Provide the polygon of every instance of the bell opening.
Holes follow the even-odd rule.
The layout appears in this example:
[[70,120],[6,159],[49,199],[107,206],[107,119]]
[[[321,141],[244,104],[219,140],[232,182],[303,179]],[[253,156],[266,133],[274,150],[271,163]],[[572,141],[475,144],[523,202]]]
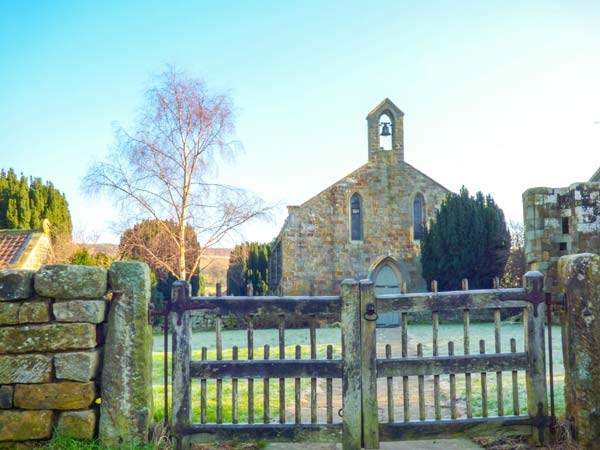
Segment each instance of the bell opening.
[[388,114],[385,113],[380,116],[379,121],[379,136],[380,148],[383,150],[392,150],[392,133],[393,135],[392,121]]

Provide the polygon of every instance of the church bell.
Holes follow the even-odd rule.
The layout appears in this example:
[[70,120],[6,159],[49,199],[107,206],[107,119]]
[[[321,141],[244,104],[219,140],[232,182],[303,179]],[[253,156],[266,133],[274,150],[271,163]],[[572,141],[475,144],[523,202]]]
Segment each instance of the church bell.
[[390,136],[391,134],[389,127],[390,124],[386,122],[383,122],[382,124],[383,128],[382,126],[381,136]]

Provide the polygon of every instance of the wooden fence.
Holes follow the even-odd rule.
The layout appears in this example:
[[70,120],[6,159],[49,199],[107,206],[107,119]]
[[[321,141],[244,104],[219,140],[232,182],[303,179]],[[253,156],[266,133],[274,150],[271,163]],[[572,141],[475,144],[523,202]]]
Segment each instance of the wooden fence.
[[[543,279],[540,273],[531,272],[526,275],[524,288],[405,294],[375,296],[372,282],[347,280],[342,283],[340,296],[310,297],[190,297],[187,283],[175,282],[172,293],[173,329],[172,413],[171,429],[179,448],[189,448],[190,441],[242,441],[246,440],[317,441],[342,442],[344,449],[378,448],[380,441],[432,437],[445,437],[462,433],[484,434],[494,430],[527,432],[537,442],[542,442],[548,421],[545,373]],[[193,309],[215,316],[216,359],[208,361],[206,349],[201,350],[200,359],[192,360],[190,319]],[[386,346],[385,357],[378,357],[375,321],[378,312],[397,311],[401,314],[401,357],[392,357],[391,346]],[[479,351],[471,354],[470,332],[470,310],[493,309],[495,328],[495,353],[486,354],[484,342],[480,342]],[[454,342],[448,342],[448,355],[441,355],[439,344],[439,314],[448,310],[462,310],[464,321],[463,355],[454,355]],[[419,344],[416,356],[409,356],[408,336],[410,312],[432,312],[433,356],[423,356],[423,347]],[[285,359],[286,317],[302,315],[312,318],[309,334],[310,359],[302,359],[300,346],[295,347],[295,359]],[[237,346],[231,350],[231,359],[223,360],[222,316],[234,314],[247,322],[247,359],[240,359]],[[509,352],[503,352],[501,346],[500,312],[501,308],[521,308],[523,312],[524,351],[517,352],[514,338]],[[279,317],[278,340],[278,355],[274,357],[269,346],[262,348],[263,359],[254,359],[254,318],[268,316]],[[317,359],[316,321],[341,324],[341,357],[334,357],[332,346],[327,347],[326,359]],[[487,374],[496,374],[497,416],[488,415]],[[512,414],[505,415],[502,372],[512,373]],[[473,413],[472,374],[480,377],[483,409],[478,418]],[[425,417],[424,377],[433,377],[433,418]],[[207,380],[215,380],[216,398],[213,424],[207,422]],[[456,375],[465,376],[465,417],[459,417],[457,405]],[[518,371],[526,371],[527,413],[523,414],[518,398]],[[237,387],[240,380],[247,380],[247,421],[240,423],[240,398]],[[441,377],[448,376],[450,417],[442,417]],[[270,386],[273,379],[278,380],[278,418],[270,415]],[[323,378],[325,386],[325,414],[318,414],[317,381]],[[418,415],[411,416],[410,378],[417,381]],[[255,415],[255,382],[262,382],[262,418]],[[309,413],[302,414],[302,379],[309,380]],[[402,419],[398,420],[395,413],[396,383],[402,381]],[[382,414],[379,407],[378,380],[386,403],[387,414]],[[192,401],[200,407],[200,418],[193,424],[191,418]],[[200,380],[199,398],[192,399],[192,382]],[[223,402],[232,405],[228,423],[224,423]],[[293,400],[287,397],[286,380],[293,380]],[[332,406],[337,401],[343,404],[341,423],[336,418],[338,411]],[[336,400],[333,385],[341,382],[341,398]],[[228,380],[231,393],[224,399],[223,380]]]

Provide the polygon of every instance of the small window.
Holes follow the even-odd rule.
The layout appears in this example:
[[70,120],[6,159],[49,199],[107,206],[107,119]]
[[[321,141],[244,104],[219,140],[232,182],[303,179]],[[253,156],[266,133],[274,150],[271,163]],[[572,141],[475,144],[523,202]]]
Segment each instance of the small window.
[[569,221],[568,217],[564,217],[563,219],[562,217],[562,234],[569,234]]
[[362,226],[362,208],[361,199],[359,195],[355,193],[351,198],[351,209],[350,213],[351,229],[351,240],[355,241],[359,241],[363,239]]
[[424,220],[423,213],[423,206],[424,202],[421,194],[416,194],[413,205],[413,240],[421,240],[423,235]]
[[567,250],[567,243],[563,242],[561,243],[559,243],[559,251],[564,252],[568,251]]

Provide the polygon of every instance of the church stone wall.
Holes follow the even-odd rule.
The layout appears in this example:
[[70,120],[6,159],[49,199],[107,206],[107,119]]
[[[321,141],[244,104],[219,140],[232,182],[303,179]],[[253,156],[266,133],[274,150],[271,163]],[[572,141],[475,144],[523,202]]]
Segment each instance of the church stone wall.
[[[275,291],[287,295],[320,295],[337,293],[342,280],[350,277],[358,279],[367,278],[378,261],[390,256],[396,261],[409,291],[425,291],[425,283],[421,275],[419,241],[413,241],[413,202],[416,194],[420,193],[424,199],[424,217],[426,221],[433,217],[447,190],[405,162],[398,160],[397,152],[380,150],[377,157],[300,206],[289,207],[289,215],[278,239],[281,244],[281,273]],[[357,192],[362,198],[362,213],[363,241],[350,240],[350,197]]]
[[525,230],[525,246],[526,260],[530,270],[540,270],[546,277],[546,289],[559,295],[557,284],[557,263],[560,257],[567,255],[589,252],[600,253],[600,183],[592,182],[574,184],[564,188],[535,188],[527,190],[523,195]]

